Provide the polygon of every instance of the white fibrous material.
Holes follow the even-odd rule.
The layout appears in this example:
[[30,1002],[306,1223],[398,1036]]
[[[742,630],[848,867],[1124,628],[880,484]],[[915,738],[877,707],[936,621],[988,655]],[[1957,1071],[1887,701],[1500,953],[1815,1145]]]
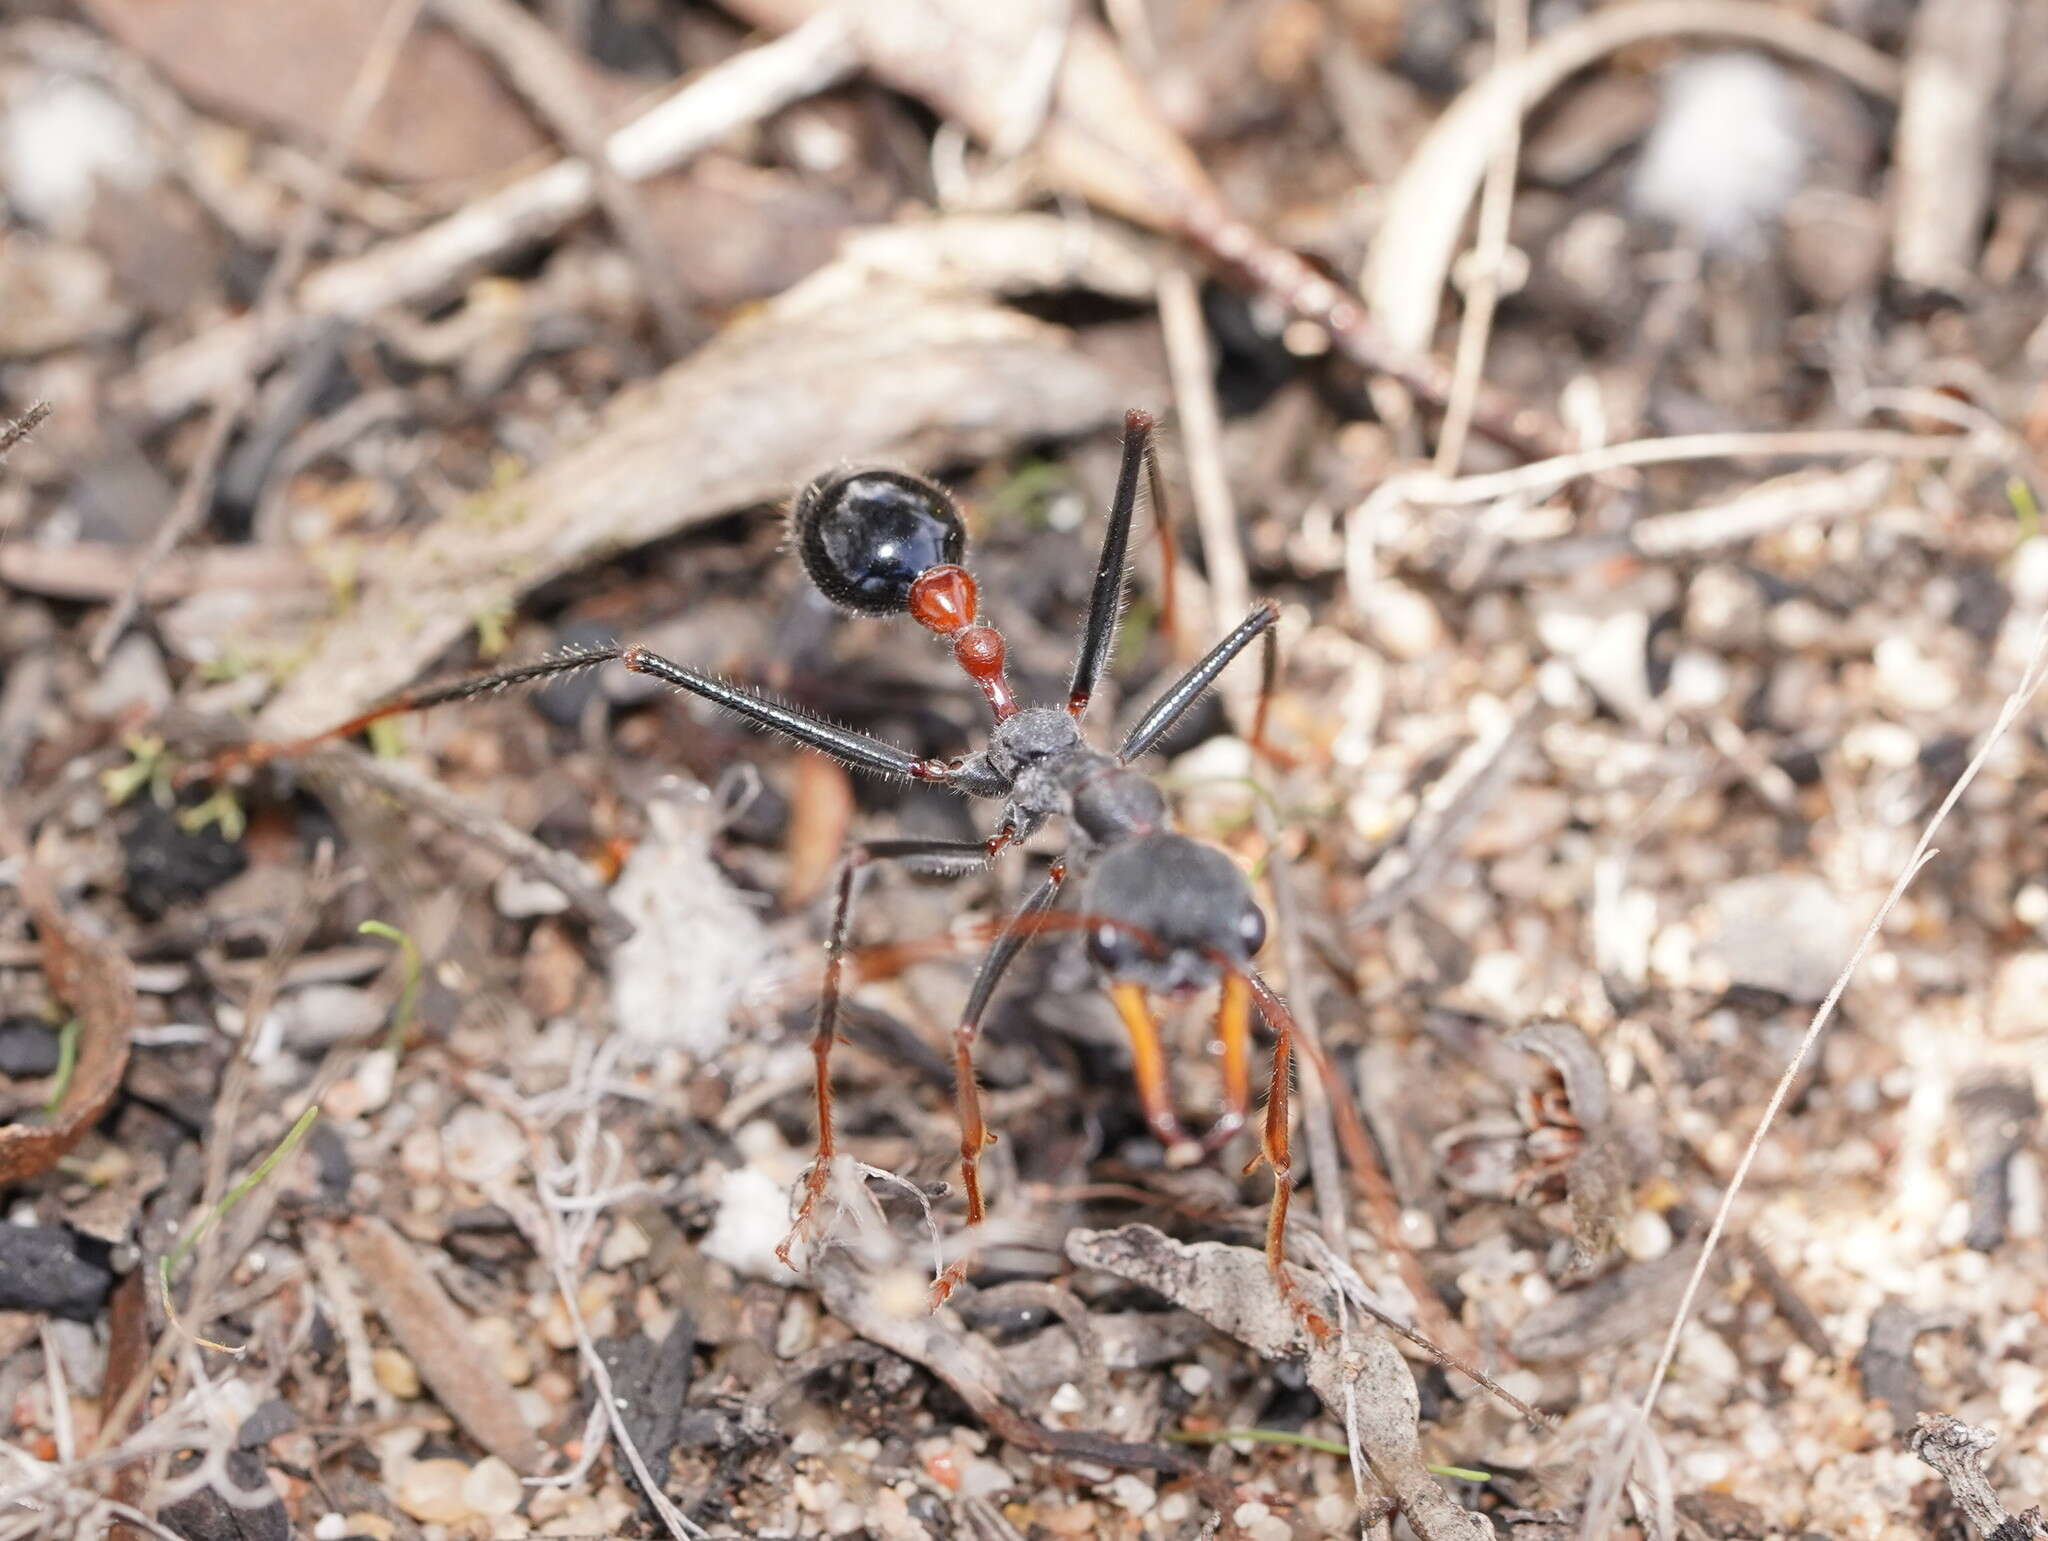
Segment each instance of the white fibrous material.
[[156,177],[159,165],[134,114],[117,98],[93,82],[61,76],[40,79],[16,92],[0,114],[0,183],[16,211],[48,228],[69,233],[81,227],[102,185],[126,192],[144,187]]
[[1712,246],[1730,250],[1753,246],[1762,227],[1777,219],[1800,184],[1810,147],[1792,84],[1779,68],[1758,56],[1737,53],[1694,59],[1674,67],[1665,78],[1661,106],[1632,181],[1631,198],[1640,213],[1667,220]]
[[721,1049],[731,1038],[733,1013],[751,987],[763,981],[768,959],[764,930],[758,915],[718,868],[710,852],[716,817],[708,795],[699,790],[693,796],[661,798],[649,807],[649,835],[634,849],[610,895],[614,904],[635,927],[634,935],[615,950],[611,962],[613,1014],[618,1031],[643,1058],[673,1048],[701,1060]]
[[742,1275],[790,1285],[800,1282],[799,1276],[780,1262],[775,1252],[789,1230],[789,1201],[787,1189],[768,1174],[750,1166],[729,1172],[719,1182],[716,1214],[700,1245],[703,1253]]

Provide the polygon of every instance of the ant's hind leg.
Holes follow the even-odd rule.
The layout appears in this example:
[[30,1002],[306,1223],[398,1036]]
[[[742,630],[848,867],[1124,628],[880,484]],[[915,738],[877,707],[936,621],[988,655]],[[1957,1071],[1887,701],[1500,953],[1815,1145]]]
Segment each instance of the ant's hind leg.
[[834,910],[826,945],[827,960],[812,1039],[818,1140],[814,1159],[806,1174],[803,1191],[790,1231],[776,1250],[779,1260],[794,1268],[790,1255],[793,1243],[808,1229],[816,1204],[825,1191],[836,1152],[830,1077],[830,1056],[836,1040],[841,1007],[843,968],[851,927],[854,897],[861,871],[878,860],[933,859],[959,863],[962,873],[984,864],[988,855],[985,842],[930,839],[891,839],[862,842],[850,848],[841,865],[836,885]]
[[[1052,905],[1066,876],[1065,862],[1056,862],[1041,885],[1026,899],[995,940],[980,967],[954,1035],[956,1109],[960,1130],[961,1177],[966,1205],[966,1223],[972,1230],[984,1223],[986,1211],[980,1182],[979,1161],[982,1151],[992,1140],[982,1115],[972,1055],[982,1019],[1003,974],[1035,932],[1037,919]],[[965,1276],[968,1260],[963,1257],[946,1266],[931,1286],[932,1309],[942,1305]]]

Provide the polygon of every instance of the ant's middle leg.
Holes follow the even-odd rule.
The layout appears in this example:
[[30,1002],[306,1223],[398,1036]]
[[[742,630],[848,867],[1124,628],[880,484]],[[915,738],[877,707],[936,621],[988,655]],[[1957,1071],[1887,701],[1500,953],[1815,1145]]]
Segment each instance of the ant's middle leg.
[[812,1039],[815,1079],[817,1148],[791,1228],[777,1249],[778,1259],[791,1267],[790,1248],[807,1227],[817,1202],[825,1191],[836,1152],[829,1063],[840,1020],[844,960],[851,929],[854,896],[861,873],[875,861],[928,859],[942,862],[952,875],[962,875],[987,863],[990,852],[986,841],[899,838],[860,842],[851,847],[842,861],[836,885],[834,909],[826,944],[826,965]]
[[[984,1223],[986,1212],[978,1171],[981,1152],[992,1140],[982,1114],[972,1054],[981,1023],[1001,977],[1035,933],[1037,919],[1051,907],[1067,875],[1065,861],[1056,861],[1039,887],[1024,901],[996,938],[979,969],[954,1034],[956,1109],[959,1123],[962,1182],[970,1231]],[[967,1260],[964,1256],[945,1268],[931,1287],[932,1308],[942,1305],[965,1276]]]

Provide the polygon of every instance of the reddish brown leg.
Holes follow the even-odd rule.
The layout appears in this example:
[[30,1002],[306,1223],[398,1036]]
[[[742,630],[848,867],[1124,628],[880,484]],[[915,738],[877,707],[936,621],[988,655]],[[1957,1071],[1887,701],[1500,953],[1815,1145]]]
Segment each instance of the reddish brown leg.
[[790,1230],[777,1249],[777,1257],[788,1267],[792,1245],[809,1226],[816,1204],[827,1188],[835,1152],[829,1061],[837,1036],[845,955],[850,932],[854,893],[862,870],[873,861],[912,858],[959,859],[967,871],[986,860],[985,842],[920,839],[867,841],[853,846],[843,861],[836,886],[834,911],[826,945],[827,960],[812,1040],[818,1141],[814,1160],[806,1174],[803,1192]]
[[1291,1152],[1289,1106],[1292,1033],[1284,1020],[1270,1021],[1277,1034],[1265,1113],[1261,1152],[1245,1166],[1248,1173],[1263,1159],[1271,1168],[1275,1184],[1269,1211],[1265,1251],[1276,1286],[1306,1331],[1320,1343],[1330,1342],[1335,1333],[1327,1320],[1309,1303],[1287,1270],[1285,1251],[1286,1224],[1291,1198]]
[[[1038,929],[1036,924],[1055,899],[1067,875],[1064,861],[1055,863],[1044,880],[1006,924],[981,964],[954,1036],[956,1112],[960,1129],[961,1180],[966,1204],[966,1223],[971,1232],[983,1224],[987,1213],[979,1176],[979,1156],[993,1140],[982,1114],[972,1053],[982,1021],[1000,978]],[[932,1284],[930,1305],[935,1311],[964,1279],[969,1259],[964,1256],[947,1266]]]

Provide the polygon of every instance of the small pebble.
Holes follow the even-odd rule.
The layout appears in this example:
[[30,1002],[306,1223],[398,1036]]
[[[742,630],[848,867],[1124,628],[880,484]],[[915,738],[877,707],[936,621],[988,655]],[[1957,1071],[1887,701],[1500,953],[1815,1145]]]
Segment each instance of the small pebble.
[[1405,663],[1435,655],[1445,644],[1446,631],[1437,609],[1427,596],[1407,585],[1392,579],[1373,584],[1362,606],[1363,620],[1370,640],[1391,658]]
[[1207,1367],[1197,1363],[1189,1363],[1179,1366],[1175,1371],[1175,1377],[1182,1390],[1191,1397],[1200,1397],[1213,1385],[1213,1375]]
[[475,1318],[470,1324],[471,1336],[478,1348],[491,1356],[496,1368],[508,1383],[516,1387],[523,1385],[533,1377],[533,1358],[518,1327],[507,1317],[494,1315]]
[[1624,1226],[1620,1240],[1622,1249],[1628,1257],[1638,1262],[1647,1262],[1663,1257],[1669,1252],[1673,1239],[1670,1227],[1664,1216],[1652,1210],[1636,1210]]
[[1155,1489],[1136,1475],[1127,1473],[1115,1477],[1108,1486],[1109,1495],[1114,1502],[1134,1516],[1143,1516],[1152,1510],[1157,1502],[1158,1496]]
[[489,1516],[502,1516],[514,1513],[523,1499],[525,1490],[516,1472],[504,1460],[490,1455],[471,1468],[462,1485],[461,1494],[471,1512]]
[[1065,1382],[1058,1387],[1049,1400],[1048,1407],[1052,1412],[1062,1414],[1077,1414],[1085,1410],[1086,1403],[1083,1395],[1073,1383]]
[[1911,712],[1938,712],[1952,705],[1960,691],[1955,676],[1945,666],[1927,656],[1909,636],[1893,635],[1882,638],[1873,651],[1875,682],[1881,696],[1898,709]]
[[389,1346],[375,1349],[372,1356],[373,1372],[378,1383],[385,1391],[402,1400],[412,1400],[421,1397],[422,1387],[417,1369],[410,1357],[400,1350]]
[[286,1043],[300,1050],[330,1047],[334,1044],[366,1038],[379,1030],[387,1020],[386,1005],[368,990],[344,984],[311,984],[288,992],[276,1005],[273,1016]]
[[424,1522],[450,1523],[466,1518],[471,1511],[462,1491],[471,1470],[464,1462],[451,1459],[433,1459],[413,1463],[400,1475],[395,1496],[400,1508],[411,1517]]
[[601,1266],[610,1271],[622,1268],[649,1255],[651,1245],[644,1230],[630,1219],[622,1219],[613,1226],[600,1251],[599,1258]]
[[139,632],[131,632],[116,646],[101,669],[78,698],[77,705],[88,718],[106,720],[132,713],[139,717],[154,718],[172,701],[172,687],[156,645]]
[[499,913],[507,919],[531,919],[562,914],[570,907],[568,898],[557,886],[543,879],[528,876],[514,869],[506,869],[493,885],[493,902]]
[[1705,711],[1721,706],[1727,699],[1732,689],[1732,675],[1727,665],[1718,655],[1698,649],[1687,649],[1674,658],[1666,690],[1667,701],[1674,709],[1682,711]]
[[1872,767],[1889,770],[1905,769],[1917,761],[1921,747],[1919,738],[1910,730],[1898,724],[1884,721],[1870,721],[1850,727],[1842,736],[1841,749],[1845,761],[1853,767]]
[[442,1134],[443,1161],[449,1174],[462,1181],[478,1185],[516,1172],[526,1156],[526,1144],[516,1125],[505,1114],[471,1103],[457,1110],[447,1123]]

